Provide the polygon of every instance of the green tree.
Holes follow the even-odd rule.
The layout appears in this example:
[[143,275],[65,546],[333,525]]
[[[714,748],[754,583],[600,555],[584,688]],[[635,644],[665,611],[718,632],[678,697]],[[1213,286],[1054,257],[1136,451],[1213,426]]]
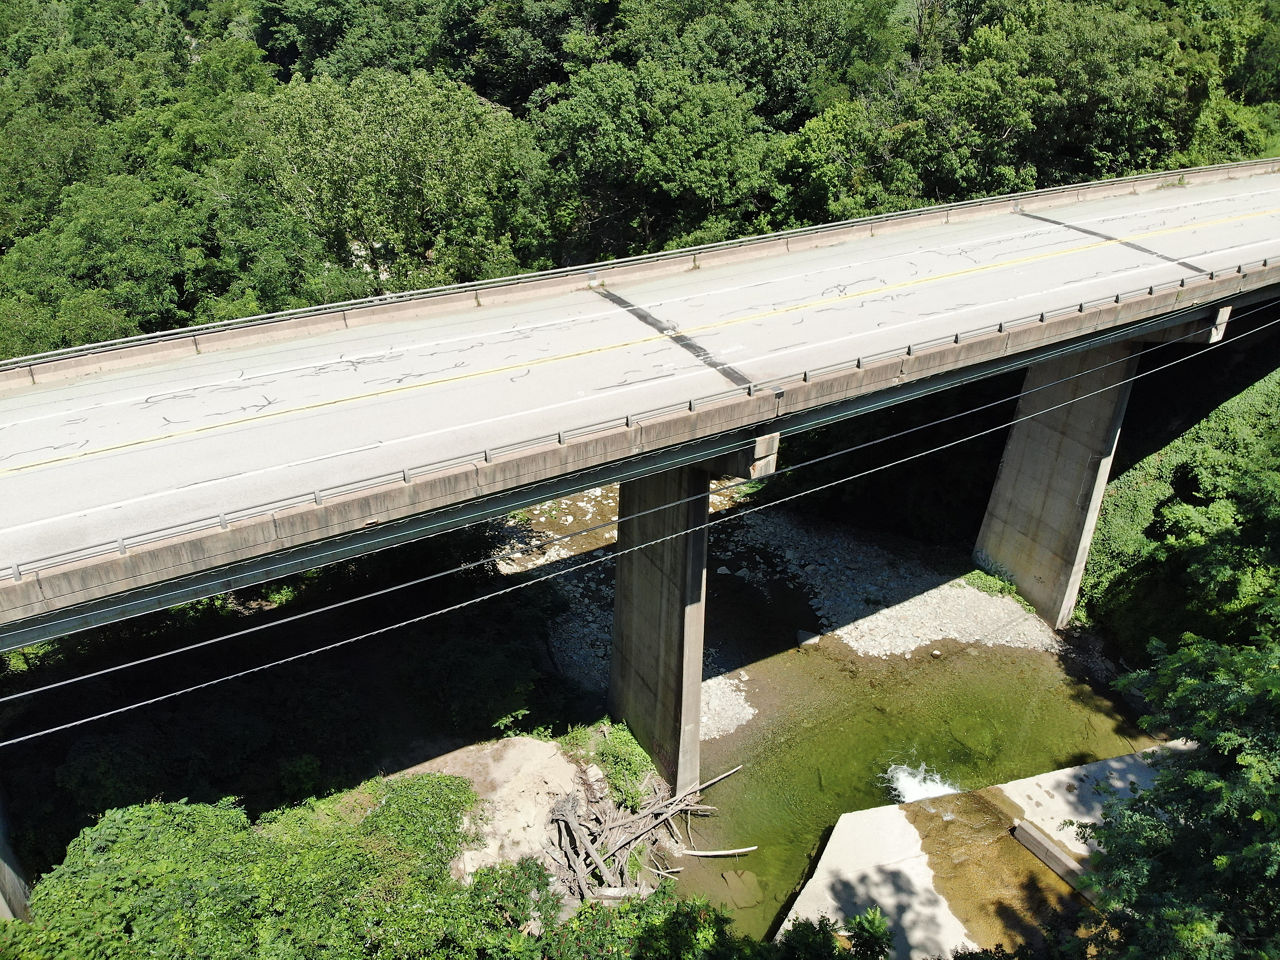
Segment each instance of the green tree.
[[564,87],[550,87],[535,119],[554,173],[556,205],[553,223],[561,245],[559,261],[580,261],[650,251],[692,242],[716,240],[753,230],[759,196],[766,182],[762,160],[769,139],[753,110],[754,99],[739,86],[718,82],[698,82],[689,72],[646,61],[633,70],[612,62],[597,64],[577,72]]
[[137,110],[142,94],[140,79],[130,63],[99,44],[87,49],[63,47],[33,55],[22,67],[0,78],[0,185],[0,254],[7,250],[16,239],[46,226],[56,210],[62,189],[74,183],[93,178],[111,170],[114,144],[109,124]]
[[281,206],[323,240],[327,260],[339,266],[365,271],[372,291],[395,290],[509,274],[540,264],[545,222],[542,198],[545,164],[525,125],[460,85],[421,73],[406,76],[369,70],[348,85],[324,76],[308,83],[297,79],[273,98],[263,114],[262,153],[257,167]]
[[1051,95],[1053,83],[1033,71],[1022,30],[1010,37],[1001,27],[980,27],[963,49],[961,62],[925,72],[904,94],[904,112],[910,122],[920,125],[911,159],[924,184],[925,194],[930,201],[952,201],[1033,188],[1038,174],[1033,150],[1044,119],[1058,99]]
[[1198,161],[1235,159],[1248,152],[1255,135],[1249,130],[1231,131],[1228,125],[1244,116],[1213,105],[1216,116],[1207,128],[1199,123],[1202,112],[1222,95],[1224,52],[1195,49],[1179,38],[1179,28],[1166,6],[1145,10],[1049,0],[1039,0],[1012,13],[1024,27],[1031,73],[1052,80],[1055,97],[1052,107],[1039,118],[1034,159],[1040,185],[1058,184],[1176,166],[1187,160],[1188,153]]
[[482,96],[523,115],[527,101],[535,91],[552,82],[561,82],[600,41],[617,5],[611,0],[452,0],[446,3],[414,1],[362,5],[362,14],[335,48],[317,64],[316,71],[349,78],[370,67],[385,67],[408,73],[412,69],[436,70],[473,88]]
[[1280,101],[1280,0],[1268,0],[1262,5],[1259,28],[1250,40],[1241,60],[1230,73],[1230,85],[1233,90],[1241,94],[1246,102],[1255,104]]
[[[725,4],[708,4],[680,30],[675,45],[660,48],[651,37],[644,43],[644,58],[657,60],[674,67],[687,67],[698,79],[739,85],[754,98],[754,111],[772,130],[795,130],[813,113],[813,104],[852,54],[851,34],[873,32],[883,24],[869,21],[873,17],[885,15],[885,8],[859,4],[855,15],[848,0],[739,0]],[[877,58],[887,51],[863,49]]]
[[909,208],[921,204],[924,186],[912,157],[917,151],[916,142],[922,134],[921,124],[901,122],[885,101],[859,98],[830,106],[780,145],[775,157],[777,184],[774,190],[777,207],[773,215],[778,226],[794,226],[854,218],[880,212]]
[[94,313],[117,318],[142,331],[172,328],[190,322],[208,257],[201,238],[205,223],[199,209],[159,194],[154,186],[133,177],[113,174],[93,186],[78,184],[64,189],[58,211],[48,227],[16,242],[0,262],[0,290],[21,301],[51,309],[62,324],[68,314],[82,314],[90,302]]
[[[1092,876],[1104,919],[1087,941],[1098,957],[1186,960],[1263,960],[1280,952],[1280,696],[1280,648],[1274,628],[1269,625],[1252,645],[1232,649],[1189,634],[1173,651],[1157,644],[1155,666],[1133,676],[1128,685],[1143,695],[1155,711],[1143,724],[1195,740],[1196,749],[1168,753],[1159,764],[1155,785],[1135,796],[1116,796],[1107,801],[1101,822],[1080,831],[1101,845]],[[1269,601],[1280,607],[1280,592]]]
[[777,164],[778,223],[790,225],[848,218],[942,201],[953,201],[1034,187],[1035,183],[1034,147],[1038,121],[1053,105],[1052,82],[1030,73],[1029,58],[1021,37],[1009,37],[1000,27],[980,27],[965,46],[961,63],[943,64],[903,79],[892,95],[865,95],[834,105],[810,121],[780,149]]

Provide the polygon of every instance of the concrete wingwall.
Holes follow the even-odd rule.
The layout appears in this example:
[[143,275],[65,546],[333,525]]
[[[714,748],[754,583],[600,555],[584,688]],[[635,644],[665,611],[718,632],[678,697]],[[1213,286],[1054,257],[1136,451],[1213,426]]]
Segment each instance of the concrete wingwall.
[[27,907],[29,890],[9,841],[9,827],[7,811],[3,796],[0,794],[0,919],[28,919]]

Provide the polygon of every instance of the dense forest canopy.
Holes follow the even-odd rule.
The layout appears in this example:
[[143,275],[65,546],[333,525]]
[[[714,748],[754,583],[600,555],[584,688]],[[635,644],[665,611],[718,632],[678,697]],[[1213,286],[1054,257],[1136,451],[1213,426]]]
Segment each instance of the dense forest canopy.
[[1031,0],[733,0],[5,0],[0,18],[0,356],[14,356],[79,343],[351,297],[503,275],[1012,190],[1258,155],[1276,144],[1280,78],[1280,0]]

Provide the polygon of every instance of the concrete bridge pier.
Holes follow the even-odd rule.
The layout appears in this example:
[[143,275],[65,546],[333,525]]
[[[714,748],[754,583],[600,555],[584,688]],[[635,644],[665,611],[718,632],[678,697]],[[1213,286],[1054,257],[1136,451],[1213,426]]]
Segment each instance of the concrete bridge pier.
[[2,788],[0,788],[0,919],[29,919],[27,905],[29,890],[8,840],[9,829]]
[[704,466],[692,464],[620,483],[614,626],[609,695],[610,713],[624,721],[677,793],[698,785],[701,684],[710,475]]
[[1011,577],[1021,593],[1053,627],[1064,628],[1072,615],[1129,394],[1131,378],[1137,367],[1134,342],[1119,342],[1029,366],[1015,426],[1011,429],[974,552],[980,563]]
[[753,445],[697,463],[622,482],[619,487],[618,530],[614,623],[608,705],[613,717],[623,719],[677,794],[700,783],[700,717],[710,478],[732,476],[755,479],[775,472],[780,435],[772,434],[757,438]]

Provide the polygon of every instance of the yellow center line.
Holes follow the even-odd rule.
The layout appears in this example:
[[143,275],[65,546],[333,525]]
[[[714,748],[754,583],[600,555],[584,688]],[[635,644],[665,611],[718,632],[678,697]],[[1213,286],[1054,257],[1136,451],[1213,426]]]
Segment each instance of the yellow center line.
[[[1101,240],[1065,250],[1048,251],[996,263],[975,265],[946,273],[917,278],[794,305],[709,323],[679,331],[687,335],[725,326],[768,318],[800,310],[829,305],[847,300],[878,295],[929,283],[959,278],[996,269],[1022,265],[1114,245],[1123,245],[1150,238],[1193,229],[1217,226],[1280,213],[1280,207],[1268,210],[1222,218],[1217,220],[1158,229],[1113,239]],[[1061,224],[1069,229],[1071,224]]]
[[[328,400],[130,441],[0,470],[0,477],[58,464],[165,441],[184,439],[205,433],[355,402],[513,372],[670,339],[669,333],[658,333],[632,340],[443,377],[432,380]],[[1066,249],[1053,250],[987,264],[980,264],[944,273],[914,278],[894,283],[711,322],[675,331],[686,336],[799,311],[897,291],[1080,253],[1115,245],[1122,245],[1149,238],[1280,214],[1279,208],[1143,232],[1113,239],[1102,240]]]

